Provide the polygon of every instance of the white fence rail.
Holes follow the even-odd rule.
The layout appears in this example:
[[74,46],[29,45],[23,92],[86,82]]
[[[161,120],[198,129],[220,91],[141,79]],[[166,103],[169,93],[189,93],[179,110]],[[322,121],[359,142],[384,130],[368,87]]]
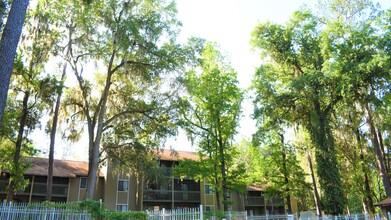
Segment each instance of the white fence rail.
[[247,219],[250,220],[291,220],[298,219],[293,215],[263,215],[261,216],[248,216]]
[[195,220],[202,219],[202,208],[190,208],[188,209],[184,209],[168,210],[164,209],[159,211],[145,211],[148,215],[147,220]]
[[76,220],[90,220],[92,219],[88,213],[82,210],[78,210],[65,207],[63,208],[54,208],[48,207],[44,204],[39,204],[39,203],[31,205],[32,204],[15,204],[11,203],[7,204],[3,203],[0,207],[0,220],[20,220],[24,219],[33,220],[55,220],[59,219]]
[[[145,212],[148,216],[146,220],[216,220],[222,218],[226,220],[294,220],[298,219],[303,220],[379,220],[383,218],[379,215],[373,216],[372,217],[364,214],[334,216],[325,216],[321,218],[314,216],[303,215],[303,216],[299,218],[293,215],[275,215],[253,216],[247,216],[247,212],[233,212],[217,213],[219,217],[214,212],[203,212],[202,204],[200,207],[187,209],[166,210],[164,209],[160,211],[147,211]],[[0,203],[0,220],[23,220],[27,219],[30,220],[93,220],[90,214],[86,211],[79,208],[69,206],[57,207],[49,207],[46,203],[26,204]],[[390,213],[388,213],[388,218],[391,219]]]

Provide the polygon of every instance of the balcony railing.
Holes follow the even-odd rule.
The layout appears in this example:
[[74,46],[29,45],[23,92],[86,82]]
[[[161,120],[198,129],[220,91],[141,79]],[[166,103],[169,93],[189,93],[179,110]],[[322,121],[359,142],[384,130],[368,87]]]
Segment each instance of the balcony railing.
[[144,190],[144,192],[143,197],[144,201],[171,201],[172,199],[172,192],[169,190]]
[[246,197],[245,198],[245,205],[250,206],[263,206],[265,203],[264,197],[248,196]]
[[[170,190],[144,190],[144,195],[143,197],[144,201],[172,201],[172,194],[173,192]],[[200,192],[198,191],[174,191],[174,200],[176,202],[199,202],[201,201],[200,196]]]
[[175,201],[186,202],[184,201],[191,202],[199,202],[201,201],[200,196],[200,192],[198,191],[195,192],[191,191],[175,191],[174,194]]
[[282,198],[267,198],[256,196],[248,196],[246,197],[245,198],[245,205],[248,206],[282,206],[284,201]]
[[[52,192],[53,196],[60,197],[66,197],[68,193],[68,185],[62,184],[53,184]],[[34,195],[45,196],[47,192],[47,187],[46,183],[34,183],[33,190],[32,194]],[[31,187],[31,183],[30,185],[26,187],[23,191],[18,191],[17,194],[22,195],[26,195],[30,194]],[[8,183],[5,181],[0,181],[0,192],[4,192],[6,191],[6,187]]]

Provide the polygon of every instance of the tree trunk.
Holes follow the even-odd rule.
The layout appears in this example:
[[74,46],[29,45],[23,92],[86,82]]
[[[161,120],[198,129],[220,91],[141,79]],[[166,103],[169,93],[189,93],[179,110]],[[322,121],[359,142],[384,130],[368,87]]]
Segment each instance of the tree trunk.
[[320,198],[319,196],[316,182],[313,169],[312,160],[310,155],[307,149],[306,152],[306,153],[309,169],[312,182],[314,196],[317,213],[318,216],[321,217],[322,217],[321,206],[320,202]]
[[326,214],[335,215],[341,214],[343,213],[346,202],[342,188],[341,177],[339,170],[333,135],[330,124],[330,121],[328,117],[331,107],[329,106],[323,110],[321,108],[321,104],[319,99],[315,99],[313,102],[314,110],[309,117],[311,118],[308,128],[311,139],[315,147],[316,169],[319,180],[320,187],[323,193],[322,196],[322,208]]
[[362,148],[360,132],[357,128],[355,131],[357,143],[358,148],[359,146],[360,152],[360,159],[362,163],[362,169],[364,176],[364,194],[363,201],[366,207],[365,208],[365,209],[370,211],[368,212],[374,215],[375,211],[372,198],[371,195],[370,185],[369,181],[368,174],[366,171],[365,166],[364,154]]
[[379,134],[377,136],[379,141],[379,145],[382,153],[384,163],[386,172],[389,173],[389,165],[388,154],[385,150],[385,148],[383,142],[382,134],[380,130],[379,129],[375,129],[377,130],[377,134]]
[[292,213],[291,200],[290,194],[290,190],[288,186],[289,184],[289,180],[287,168],[286,159],[286,152],[284,142],[284,138],[283,134],[279,134],[281,141],[282,147],[281,151],[282,153],[283,171],[284,180],[285,186],[285,192],[286,198],[285,196],[287,207],[287,213]]
[[227,179],[226,174],[226,169],[224,152],[224,148],[221,138],[219,141],[220,166],[222,179],[222,183],[223,201],[223,209],[225,212],[228,211],[228,202],[227,204],[228,198],[228,192],[226,183]]
[[[52,125],[50,135],[50,143],[49,156],[48,169],[47,190],[46,200],[51,202],[52,192],[53,177],[54,157],[54,150],[56,134],[58,119],[59,112],[61,100],[62,92],[63,88],[61,88],[58,93],[55,106],[55,110],[54,112]],[[65,62],[64,66],[63,71],[61,78],[61,82],[63,82],[65,78],[66,74],[67,65]]]
[[23,171],[21,170],[20,169],[20,158],[23,139],[24,130],[25,126],[28,116],[28,101],[30,96],[30,92],[25,92],[23,100],[22,114],[19,123],[19,128],[17,140],[15,146],[15,152],[13,160],[14,171],[10,173],[10,179],[8,187],[7,196],[7,202],[9,202],[13,200],[14,188],[16,183],[15,182],[14,177],[18,176],[19,175],[23,175]]
[[365,107],[367,111],[367,122],[369,126],[371,135],[371,139],[373,146],[375,150],[376,157],[379,170],[380,176],[382,179],[383,184],[386,194],[387,197],[391,197],[391,189],[389,177],[387,172],[385,168],[382,154],[377,136],[376,128],[373,121],[371,108],[370,107],[368,103],[367,104],[366,102]]
[[100,143],[103,131],[104,123],[104,119],[106,111],[106,107],[110,89],[111,84],[111,80],[113,73],[112,68],[116,51],[117,50],[113,50],[110,61],[109,62],[106,80],[104,90],[101,97],[101,104],[99,107],[99,111],[97,123],[97,127],[95,139],[92,148],[90,152],[90,157],[89,166],[90,168],[88,172],[88,181],[86,197],[88,199],[92,199],[94,195],[95,188],[97,181],[99,159]]
[[12,3],[5,27],[4,27],[2,35],[0,42],[0,125],[1,127],[2,117],[5,109],[10,80],[11,75],[13,67],[17,47],[21,34],[24,20],[29,3],[29,0],[14,0]]
[[[143,209],[142,205],[143,199],[143,191],[144,187],[143,174],[136,174],[137,189],[136,206],[136,210],[138,211],[142,211]],[[142,172],[144,172],[143,170]]]
[[[220,196],[219,189],[213,189],[215,190],[215,194],[217,206],[217,210],[221,210],[221,205]],[[218,178],[219,177],[215,176],[215,186],[217,187],[219,183]]]

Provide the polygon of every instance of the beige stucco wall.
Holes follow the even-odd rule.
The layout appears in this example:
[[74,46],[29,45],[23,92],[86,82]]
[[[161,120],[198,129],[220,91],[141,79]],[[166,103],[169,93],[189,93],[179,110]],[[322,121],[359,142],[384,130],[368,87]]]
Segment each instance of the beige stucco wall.
[[105,207],[111,210],[115,210],[116,209],[117,189],[117,176],[113,171],[113,169],[109,160],[107,163],[107,168],[105,182],[104,199]]
[[[80,184],[81,178],[88,178],[86,177],[82,177],[78,176],[78,177],[69,179],[68,192],[68,202],[79,201],[84,200],[86,195],[86,189],[82,189],[80,188]],[[96,200],[102,199],[103,197],[104,183],[104,178],[100,177],[98,180],[95,190],[94,197],[92,197]]]
[[[104,201],[106,208],[112,210],[116,210],[118,204],[128,204],[128,210],[137,210],[136,203],[136,195],[137,191],[136,180],[134,176],[130,176],[127,172],[117,172],[113,166],[113,163],[109,162],[107,164],[106,173],[104,195]],[[128,191],[122,192],[118,191],[118,180],[128,180],[129,184]]]
[[80,180],[76,178],[71,178],[69,179],[68,192],[68,202],[78,201],[78,197],[79,183]]
[[243,211],[245,210],[244,199],[243,195],[241,193],[237,192],[231,192],[231,196],[230,200],[232,201],[232,211]]

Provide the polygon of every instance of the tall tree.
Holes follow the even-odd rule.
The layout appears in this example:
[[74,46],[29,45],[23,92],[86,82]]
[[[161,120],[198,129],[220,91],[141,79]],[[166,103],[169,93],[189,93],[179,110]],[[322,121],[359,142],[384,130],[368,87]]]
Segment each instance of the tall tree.
[[[352,112],[359,110],[365,115],[369,130],[369,136],[374,150],[379,171],[387,197],[390,197],[391,187],[388,174],[387,160],[384,156],[384,147],[383,143],[382,132],[377,124],[379,124],[378,119],[381,115],[374,113],[377,109],[381,109],[383,105],[382,100],[386,97],[383,95],[389,92],[390,71],[390,63],[389,42],[387,42],[389,35],[386,30],[389,28],[389,17],[386,12],[377,11],[371,4],[366,1],[357,1],[360,3],[352,7],[352,15],[348,20],[344,19],[338,19],[329,25],[327,33],[328,33],[329,43],[323,47],[325,53],[328,53],[336,61],[329,64],[329,69],[333,69],[337,72],[345,73],[342,77],[343,82],[338,85],[343,88],[343,95],[344,107],[353,106],[359,106],[357,109],[350,108]],[[357,129],[357,122],[352,123],[353,130]],[[342,116],[343,110],[338,113]]]
[[[156,109],[149,109],[154,105],[155,97],[151,96],[147,97],[136,93],[133,98],[146,98],[144,106],[134,106],[135,102],[117,109],[116,102],[110,103],[117,94],[116,87],[123,87],[122,80],[130,79],[134,87],[151,88],[150,85],[158,86],[159,81],[166,73],[179,71],[183,63],[182,55],[184,51],[180,45],[175,44],[176,27],[180,24],[176,21],[175,15],[176,11],[174,3],[167,3],[163,1],[147,1],[135,2],[108,0],[106,1],[95,1],[86,7],[80,7],[76,5],[69,5],[76,11],[70,19],[76,26],[71,54],[73,56],[68,60],[77,80],[78,88],[73,88],[65,102],[75,110],[73,119],[85,120],[89,139],[89,169],[87,189],[87,198],[93,198],[96,182],[101,150],[101,140],[105,131],[115,123],[125,119],[133,114],[144,114]],[[96,84],[89,76],[84,74],[84,67],[92,61],[97,63],[99,71],[105,71],[95,74]],[[132,91],[130,86],[126,92]],[[94,72],[88,69],[90,75]],[[133,100],[129,97],[128,101]]]
[[26,31],[22,36],[22,42],[20,45],[20,54],[24,55],[18,57],[13,76],[13,82],[11,86],[11,92],[16,96],[15,100],[18,100],[17,96],[22,97],[21,104],[21,112],[18,118],[18,130],[15,145],[15,152],[13,158],[13,162],[15,169],[10,174],[11,176],[8,188],[7,200],[11,201],[14,190],[14,186],[17,184],[14,177],[24,173],[19,169],[21,162],[22,148],[25,143],[25,133],[34,128],[42,114],[43,109],[52,103],[52,95],[56,89],[57,83],[54,79],[43,75],[43,70],[54,42],[58,35],[49,28],[48,14],[43,10],[46,1],[39,1],[35,10],[28,14],[28,22],[26,26]]
[[[337,162],[333,135],[330,122],[331,113],[335,106],[342,98],[335,86],[339,79],[323,68],[328,60],[328,56],[323,54],[321,47],[323,39],[317,18],[307,11],[299,11],[294,13],[291,19],[285,26],[268,23],[259,24],[253,32],[252,42],[254,46],[261,49],[263,54],[271,59],[270,65],[263,65],[257,72],[256,77],[269,79],[274,75],[275,80],[266,82],[271,92],[257,94],[258,99],[271,100],[270,103],[263,104],[261,108],[273,110],[281,109],[284,113],[282,117],[290,115],[286,119],[294,123],[302,124],[309,131],[315,150],[317,170],[323,192],[323,206],[327,214],[341,214],[345,205],[344,195],[342,191],[340,174]],[[258,88],[261,85],[253,85]]]
[[[25,18],[26,12],[29,4],[29,0],[14,0],[12,3],[11,8],[8,15],[6,24],[3,30],[0,42],[0,127],[2,123],[2,119],[6,103],[8,90],[15,57],[18,43],[21,35],[23,23]],[[0,19],[4,19],[2,16]]]
[[183,97],[182,122],[183,127],[187,132],[189,136],[193,140],[197,140],[201,157],[211,172],[209,175],[209,179],[214,188],[217,201],[218,210],[221,210],[221,202],[226,212],[228,209],[228,195],[230,188],[230,180],[227,175],[229,170],[231,169],[233,148],[231,142],[233,137],[237,132],[237,128],[241,110],[241,104],[243,97],[243,93],[237,85],[238,81],[236,77],[236,72],[224,61],[224,57],[216,50],[214,45],[207,42],[202,52],[202,56],[197,67],[186,73],[184,80],[184,84],[187,89],[188,95]]
[[[297,155],[298,153],[296,149],[285,141],[284,134],[276,131],[270,131],[267,133],[262,133],[262,138],[258,136],[258,142],[260,139],[263,143],[257,143],[256,146],[260,147],[260,154],[258,159],[261,165],[259,168],[261,173],[257,180],[265,186],[266,197],[267,195],[269,198],[282,197],[285,199],[285,204],[287,207],[287,212],[292,214],[292,209],[291,202],[293,197],[298,198],[303,198],[307,193],[311,187],[306,181],[306,174],[300,165]],[[256,135],[261,135],[259,131]]]

